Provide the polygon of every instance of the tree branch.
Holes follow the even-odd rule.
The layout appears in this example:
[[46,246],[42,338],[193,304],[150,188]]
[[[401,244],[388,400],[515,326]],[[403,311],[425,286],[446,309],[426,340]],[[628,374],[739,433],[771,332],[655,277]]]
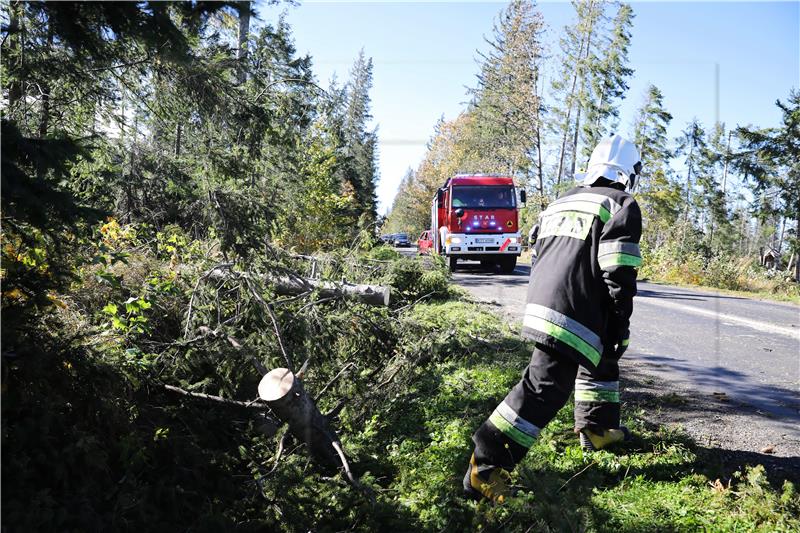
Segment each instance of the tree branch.
[[227,406],[248,409],[253,409],[261,411],[269,410],[268,405],[264,402],[259,400],[247,402],[228,399],[203,393],[192,392],[178,387],[166,384],[162,384],[162,387],[167,390],[181,395],[219,403]]

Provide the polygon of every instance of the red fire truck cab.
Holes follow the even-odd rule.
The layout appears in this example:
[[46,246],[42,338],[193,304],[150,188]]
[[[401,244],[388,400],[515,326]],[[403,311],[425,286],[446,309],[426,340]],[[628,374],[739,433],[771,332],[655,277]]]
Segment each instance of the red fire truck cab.
[[518,214],[519,204],[526,202],[525,191],[516,188],[511,177],[493,175],[467,174],[453,176],[437,191],[432,203],[432,226],[433,250],[448,257],[450,270],[455,271],[459,259],[480,261],[484,266],[498,266],[503,273],[512,273],[521,250]]

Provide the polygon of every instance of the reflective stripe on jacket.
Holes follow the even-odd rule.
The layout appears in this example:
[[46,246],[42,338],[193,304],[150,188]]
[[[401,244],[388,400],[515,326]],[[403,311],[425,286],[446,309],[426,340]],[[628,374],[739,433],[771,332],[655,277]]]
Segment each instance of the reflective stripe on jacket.
[[535,248],[537,259],[531,273],[523,326],[523,335],[537,342],[573,356],[579,363],[595,367],[606,349],[611,349],[627,337],[633,297],[636,293],[636,268],[642,264],[639,243],[641,232],[641,213],[637,203],[629,193],[614,188],[579,186],[565,193],[541,214],[539,235]]

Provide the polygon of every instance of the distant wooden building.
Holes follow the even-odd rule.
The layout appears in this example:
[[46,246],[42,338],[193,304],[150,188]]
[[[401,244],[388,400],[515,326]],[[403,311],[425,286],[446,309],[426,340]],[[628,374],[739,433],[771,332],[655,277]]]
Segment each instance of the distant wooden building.
[[774,248],[770,246],[761,249],[761,253],[760,264],[766,268],[770,270],[776,269],[780,268],[780,252]]

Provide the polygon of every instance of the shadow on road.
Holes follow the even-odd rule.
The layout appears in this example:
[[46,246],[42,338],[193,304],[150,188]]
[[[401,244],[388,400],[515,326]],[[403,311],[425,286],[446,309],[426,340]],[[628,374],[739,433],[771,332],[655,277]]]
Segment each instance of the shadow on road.
[[745,298],[734,296],[729,296],[714,294],[709,294],[705,293],[701,294],[692,294],[684,292],[664,291],[660,290],[644,289],[640,288],[637,293],[637,297],[654,298],[659,298],[673,300],[704,301],[710,299],[746,300]]
[[484,286],[488,283],[494,283],[489,280],[496,280],[501,283],[505,287],[514,288],[527,285],[531,267],[527,265],[518,265],[512,273],[508,274],[503,274],[496,270],[484,268],[478,263],[459,263],[457,271],[454,274],[458,284],[465,287]]
[[637,354],[636,359],[656,368],[667,368],[688,382],[709,388],[715,392],[724,393],[727,397],[751,406],[755,414],[759,411],[767,411],[761,415],[773,419],[779,416],[791,428],[800,428],[800,399],[796,390],[773,385],[755,382],[751,376],[723,366],[704,366],[662,355]]
[[[632,406],[643,411],[650,430],[657,431],[659,426],[672,423],[683,424],[693,419],[701,419],[705,425],[721,424],[716,437],[724,437],[726,431],[736,431],[730,425],[729,415],[734,411],[740,422],[765,418],[778,425],[788,433],[796,431],[799,416],[781,417],[779,422],[772,416],[746,405],[731,401],[723,402],[711,396],[668,393],[658,381],[654,382],[647,373],[635,368],[623,369],[620,381],[624,392],[623,412]],[[691,439],[687,433],[670,436],[681,441],[689,449],[695,452],[694,468],[713,479],[718,477],[724,480],[746,465],[752,466],[763,464],[767,470],[770,482],[777,490],[786,479],[797,483],[800,479],[800,456],[777,456],[745,450],[721,448]],[[653,478],[660,478],[665,472],[646,471],[642,472]],[[669,465],[654,466],[656,471],[664,467],[670,470]],[[775,442],[780,448],[786,442]]]
[[652,298],[656,298],[672,300],[704,301],[706,298],[686,294],[663,291],[656,291],[645,289],[639,289],[637,292],[637,297]]

